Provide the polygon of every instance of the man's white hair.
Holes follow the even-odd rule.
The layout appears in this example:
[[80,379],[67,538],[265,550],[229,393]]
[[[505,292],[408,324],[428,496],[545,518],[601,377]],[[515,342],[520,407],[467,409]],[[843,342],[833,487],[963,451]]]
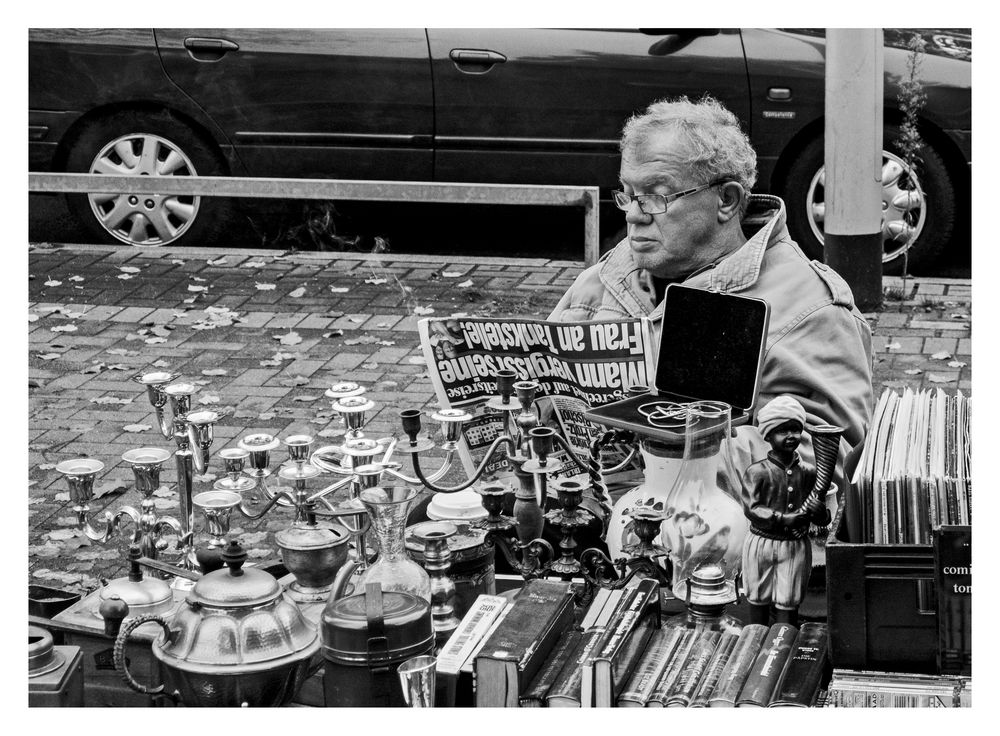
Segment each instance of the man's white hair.
[[731,179],[740,183],[748,194],[757,180],[757,157],[748,137],[742,130],[736,116],[713,97],[707,95],[694,103],[685,96],[653,102],[641,113],[633,115],[624,125],[619,149],[624,153],[641,147],[650,136],[661,130],[672,129],[679,132],[687,144],[684,151],[679,153],[681,165],[685,167],[693,183],[707,183],[721,179]]

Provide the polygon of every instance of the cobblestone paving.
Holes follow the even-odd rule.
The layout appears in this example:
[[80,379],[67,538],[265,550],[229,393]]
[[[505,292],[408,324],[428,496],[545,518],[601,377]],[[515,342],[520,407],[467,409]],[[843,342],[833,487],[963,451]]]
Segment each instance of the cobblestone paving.
[[[151,365],[178,373],[198,385],[194,407],[230,411],[215,428],[213,455],[248,433],[311,434],[320,444],[339,444],[343,429],[322,392],[345,377],[365,384],[376,407],[368,422],[370,437],[397,433],[399,408],[436,406],[417,339],[416,322],[423,316],[451,315],[545,317],[580,270],[581,263],[532,259],[292,253],[258,250],[215,251],[191,248],[135,250],[114,247],[37,244],[29,252],[29,430],[28,435],[29,581],[69,589],[92,589],[100,579],[124,575],[120,544],[91,544],[77,532],[66,483],[53,467],[62,460],[87,455],[106,464],[95,485],[94,514],[140,502],[122,452],[143,445],[175,450],[157,431],[156,418],[141,387],[129,379]],[[881,312],[866,315],[874,327],[876,386],[971,390],[971,289],[969,281],[887,281],[891,298]],[[282,509],[255,523],[234,515],[233,532],[261,565],[276,559],[273,534],[288,524],[290,513]],[[160,477],[166,487],[156,498],[159,513],[178,514],[173,460],[167,460]],[[221,466],[216,458],[207,475],[196,479],[195,492],[209,489]],[[272,471],[285,458],[281,448],[273,454]]]

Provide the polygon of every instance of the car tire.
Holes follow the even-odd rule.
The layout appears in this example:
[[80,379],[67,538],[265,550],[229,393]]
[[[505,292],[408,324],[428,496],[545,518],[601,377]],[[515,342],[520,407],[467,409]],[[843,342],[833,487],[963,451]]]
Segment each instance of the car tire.
[[[917,177],[924,195],[923,220],[918,236],[908,249],[908,271],[915,273],[929,274],[954,235],[956,223],[956,199],[955,188],[943,159],[926,144],[919,154],[922,160],[917,167]],[[823,244],[810,221],[816,191],[815,180],[824,165],[824,143],[822,137],[809,142],[795,158],[780,189],[780,193],[786,204],[789,233],[808,256],[823,261]],[[904,248],[895,247],[887,241],[883,262],[883,272],[888,273],[902,273]],[[884,135],[886,149],[893,159],[898,159],[898,152],[893,143],[900,133],[896,127],[886,127]]]
[[[119,111],[91,122],[72,143],[67,157],[66,170],[72,172],[159,176],[224,176],[228,174],[221,157],[213,147],[190,128],[168,112]],[[99,242],[152,247],[170,244],[192,246],[215,244],[232,217],[234,205],[231,199],[205,196],[114,195],[67,195],[68,207],[88,233]]]

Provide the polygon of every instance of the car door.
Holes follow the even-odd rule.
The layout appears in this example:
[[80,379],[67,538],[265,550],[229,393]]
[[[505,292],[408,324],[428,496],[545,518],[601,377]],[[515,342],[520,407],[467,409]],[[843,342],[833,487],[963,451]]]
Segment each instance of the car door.
[[710,91],[745,121],[749,116],[746,68],[738,30],[670,29],[427,29],[436,96],[435,180],[598,185],[605,189],[616,188],[619,164],[618,141],[623,122],[658,98],[683,94],[696,97]]
[[198,103],[226,133],[249,173],[254,176],[427,180],[432,176],[433,97],[425,31],[421,29],[260,29],[214,28],[210,29],[156,29],[156,38],[164,68],[171,79]]

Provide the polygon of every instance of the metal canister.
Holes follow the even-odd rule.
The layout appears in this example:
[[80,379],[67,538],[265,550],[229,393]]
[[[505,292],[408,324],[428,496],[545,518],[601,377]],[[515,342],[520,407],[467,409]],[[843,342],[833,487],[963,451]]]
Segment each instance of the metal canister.
[[324,609],[321,622],[325,700],[326,706],[363,707],[405,706],[397,671],[400,664],[411,657],[432,654],[435,640],[429,603],[423,599],[406,593],[391,591],[383,592],[377,584],[371,584],[364,592],[333,601]]
[[[495,595],[495,580],[494,549],[492,545],[487,544],[487,532],[466,522],[451,520],[457,529],[456,534],[448,539],[448,546],[453,558],[448,575],[455,584],[455,615],[461,620],[480,594]],[[423,566],[423,543],[412,534],[412,526],[407,528],[405,543],[406,549],[411,558]]]

